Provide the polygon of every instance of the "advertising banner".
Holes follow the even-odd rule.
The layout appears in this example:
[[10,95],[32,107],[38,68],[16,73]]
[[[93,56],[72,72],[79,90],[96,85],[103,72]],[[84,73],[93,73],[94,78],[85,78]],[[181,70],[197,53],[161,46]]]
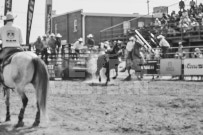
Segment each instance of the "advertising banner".
[[27,17],[27,22],[26,37],[26,45],[29,45],[29,41],[31,29],[33,16],[34,10],[35,0],[29,0],[28,4]]
[[127,30],[130,29],[130,22],[128,21],[124,21],[123,24],[123,30],[125,31],[123,31],[125,35],[127,34]]
[[5,0],[4,14],[5,15],[8,13],[6,12],[12,11],[12,0]]
[[165,75],[181,75],[182,62],[181,59],[161,59],[160,62],[160,74]]
[[157,66],[158,61],[154,60],[148,60],[145,64],[141,65],[142,70],[144,70],[144,73],[147,74],[157,74],[158,72],[157,73],[158,64]]
[[203,59],[200,59],[197,58],[193,59],[186,59],[183,61],[184,65],[184,75],[203,75]]
[[51,23],[52,13],[52,0],[46,0],[45,16],[45,30],[46,34],[51,34],[51,29],[52,25],[51,27],[52,21]]
[[153,9],[153,13],[156,14],[164,14],[162,13],[168,14],[168,7],[166,6],[160,6],[158,7],[154,7]]

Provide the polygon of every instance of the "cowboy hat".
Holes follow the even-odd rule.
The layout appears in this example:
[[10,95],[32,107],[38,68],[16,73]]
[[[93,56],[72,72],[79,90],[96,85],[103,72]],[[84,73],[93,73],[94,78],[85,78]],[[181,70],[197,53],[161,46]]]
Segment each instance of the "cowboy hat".
[[53,36],[54,38],[55,34],[53,33],[52,32],[50,36]]
[[90,38],[93,37],[93,36],[94,35],[90,34],[86,37]]
[[14,16],[12,12],[7,12],[6,17],[5,15],[3,20],[5,20],[6,21],[15,19],[17,16]]
[[82,42],[83,40],[84,39],[80,38],[77,40]]
[[200,49],[199,48],[195,48],[195,51],[200,51]]
[[62,36],[62,35],[58,33],[56,36],[57,37],[61,38]]
[[45,35],[41,36],[43,37],[47,37],[46,33]]
[[157,36],[157,40],[158,39],[166,38],[162,35],[158,35],[160,36]]
[[131,40],[135,41],[135,36],[134,38],[133,36],[128,39]]

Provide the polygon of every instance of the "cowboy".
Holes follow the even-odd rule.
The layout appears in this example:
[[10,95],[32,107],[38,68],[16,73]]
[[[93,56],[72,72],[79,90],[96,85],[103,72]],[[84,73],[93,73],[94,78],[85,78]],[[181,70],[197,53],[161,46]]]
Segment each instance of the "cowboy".
[[45,62],[47,65],[48,63],[48,49],[47,51],[48,47],[47,35],[43,35],[42,38],[43,36],[42,43],[43,45],[41,55],[41,59],[43,59],[45,55]]
[[[126,58],[126,65],[127,63],[127,59],[133,60],[132,55],[132,50],[135,44],[135,36],[134,38],[133,36],[129,38],[129,41],[126,46],[126,51],[125,54],[126,52],[125,58],[126,56],[125,60]],[[120,71],[121,72],[125,72],[126,68],[126,67]]]
[[22,41],[23,43],[21,29],[18,27],[13,25],[13,22],[15,18],[13,14],[10,12],[8,12],[6,16],[4,21],[5,21],[6,24],[0,28],[0,38],[2,41],[2,49],[0,53],[0,61],[2,61],[8,53],[15,50],[19,50],[23,51],[23,49],[21,47]]
[[84,45],[83,44],[83,40],[84,39],[80,38],[73,44],[73,49],[75,49],[76,56],[76,60],[77,59],[81,49],[82,49]]
[[90,50],[91,49],[94,47],[95,43],[94,38],[93,40],[93,35],[91,34],[90,33],[87,37],[87,46]]
[[36,42],[33,43],[35,44],[33,44],[36,50],[35,54],[36,53],[38,56],[40,54],[43,48],[43,44],[41,40],[41,37],[39,35]]
[[54,55],[56,59],[56,45],[55,34],[52,33],[50,36],[49,40],[48,41],[48,45],[50,49],[51,53],[50,59],[51,58],[52,60],[53,56],[51,55]]
[[61,34],[58,33],[56,36],[56,42],[55,43],[57,47],[57,56],[59,54],[59,50],[61,46],[61,38],[62,38]]
[[167,57],[166,52],[167,54],[169,47],[170,49],[170,45],[167,41],[163,35],[159,35],[158,37],[157,35],[157,39],[161,41],[159,41],[159,46],[161,47],[162,51],[162,58],[166,58]]

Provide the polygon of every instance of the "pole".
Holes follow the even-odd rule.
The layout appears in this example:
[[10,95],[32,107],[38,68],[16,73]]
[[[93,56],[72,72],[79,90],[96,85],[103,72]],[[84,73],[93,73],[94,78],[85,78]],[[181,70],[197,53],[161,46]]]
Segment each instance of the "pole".
[[148,10],[148,16],[149,14],[149,0],[147,0],[147,4]]

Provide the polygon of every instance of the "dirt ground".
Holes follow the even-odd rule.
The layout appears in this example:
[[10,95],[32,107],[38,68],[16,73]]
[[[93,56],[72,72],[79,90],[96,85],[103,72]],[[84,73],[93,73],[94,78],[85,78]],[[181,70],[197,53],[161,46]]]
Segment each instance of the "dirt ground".
[[3,93],[0,91],[0,135],[127,135],[198,135],[203,134],[203,82],[173,81],[166,81],[162,80],[152,81],[146,78],[142,82],[138,81],[134,78],[130,81],[122,81],[123,76],[116,80],[112,80],[109,86],[96,85],[86,81],[50,81],[50,89],[48,97],[48,112],[49,120],[48,122],[43,118],[40,126],[36,128],[31,128],[36,113],[35,100],[35,96],[33,88],[30,86],[27,87],[27,95],[29,99],[28,105],[26,109],[24,118],[25,126],[17,129],[13,128],[14,124],[17,123],[17,119],[22,103],[16,92],[11,93],[11,122],[4,122],[6,110],[5,107]]

